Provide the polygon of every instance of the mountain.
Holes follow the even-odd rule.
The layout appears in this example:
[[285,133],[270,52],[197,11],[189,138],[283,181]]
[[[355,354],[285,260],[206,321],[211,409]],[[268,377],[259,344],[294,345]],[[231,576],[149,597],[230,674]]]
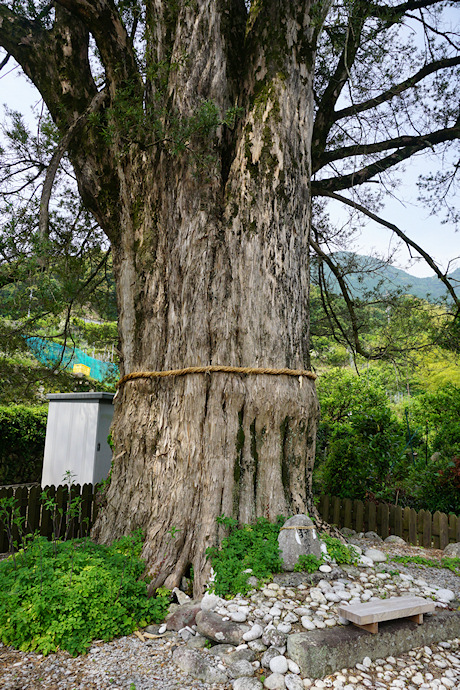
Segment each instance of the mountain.
[[[350,271],[346,277],[347,283],[353,295],[357,297],[364,297],[367,293],[377,290],[381,293],[392,290],[400,290],[406,294],[410,294],[429,301],[436,301],[448,295],[447,289],[436,275],[424,278],[413,276],[403,270],[372,257],[348,252],[338,252],[330,256],[343,267],[348,267]],[[460,297],[460,267],[451,272],[448,276],[456,292]],[[333,292],[340,293],[338,282],[326,265],[324,264],[325,275]],[[316,267],[312,266],[312,278],[314,283],[318,283]]]

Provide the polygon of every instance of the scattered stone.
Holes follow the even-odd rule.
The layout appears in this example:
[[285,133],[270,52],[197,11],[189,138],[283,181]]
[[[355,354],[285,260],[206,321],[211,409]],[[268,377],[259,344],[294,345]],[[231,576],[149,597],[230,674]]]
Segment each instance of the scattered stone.
[[191,602],[191,598],[184,592],[177,587],[175,587],[172,591],[172,592],[176,597],[178,602],[181,606],[183,605]]
[[168,615],[165,621],[168,630],[180,630],[188,626],[194,625],[196,621],[196,616],[201,610],[200,604],[185,604],[175,609],[174,612]]
[[288,669],[288,663],[286,657],[279,655],[272,658],[269,665],[270,670],[274,673],[283,674],[287,673]]
[[242,677],[235,680],[233,684],[233,690],[263,690],[263,685],[258,679],[245,677]]
[[263,629],[261,625],[257,624],[255,624],[251,629],[243,634],[243,640],[247,642],[254,641],[262,637],[263,631]]
[[386,562],[387,558],[385,554],[381,551],[377,549],[367,549],[364,553],[364,557],[370,559],[374,562]]
[[303,690],[304,686],[302,680],[298,675],[290,674],[286,674],[284,678],[285,684],[287,690]]
[[213,612],[200,610],[196,616],[196,625],[199,633],[217,642],[238,645],[242,643],[244,633],[248,631],[248,627],[229,621],[224,621],[221,616]]
[[381,537],[376,533],[373,531],[369,531],[365,533],[364,536],[366,539],[374,541],[381,542],[383,541]]
[[400,537],[396,535],[389,535],[389,536],[385,538],[384,542],[386,543],[393,544],[405,545],[406,543],[403,538]]
[[231,678],[250,677],[254,676],[254,669],[251,663],[245,659],[241,659],[235,661],[228,666],[227,672]]
[[286,634],[274,628],[266,628],[263,633],[262,638],[262,642],[268,647],[272,646],[277,647],[285,646],[287,638]]
[[192,676],[207,683],[226,683],[228,680],[228,675],[223,671],[215,666],[210,655],[198,650],[183,646],[175,649],[173,653],[173,661],[184,671],[188,673]]
[[264,682],[264,687],[268,690],[282,690],[286,687],[285,682],[284,675],[276,673],[273,673],[267,677]]
[[455,595],[453,591],[448,589],[445,589],[441,588],[436,591],[436,598],[437,600],[445,603],[449,603],[455,599]]
[[450,557],[460,557],[460,543],[458,542],[456,543],[452,543],[447,545],[444,550],[444,555]]
[[203,597],[201,601],[201,610],[207,610],[214,611],[217,606],[219,606],[223,603],[221,598],[214,594],[206,592]]

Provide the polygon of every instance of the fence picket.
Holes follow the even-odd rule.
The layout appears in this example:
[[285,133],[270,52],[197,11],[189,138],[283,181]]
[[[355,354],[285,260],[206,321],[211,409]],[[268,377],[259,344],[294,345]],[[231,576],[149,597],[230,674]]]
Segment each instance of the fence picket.
[[366,505],[367,521],[366,519],[367,527],[367,531],[371,531],[376,532],[378,528],[377,523],[377,513],[376,504],[372,502],[368,502]]
[[389,505],[381,503],[378,507],[378,515],[379,519],[380,527],[379,535],[384,539],[389,536],[390,532],[389,527]]
[[440,518],[440,549],[444,549],[449,542],[448,516],[444,513],[441,513]]
[[27,525],[28,531],[32,534],[39,530],[40,524],[40,517],[41,501],[40,503],[41,489],[39,486],[34,486],[29,489],[27,515]]
[[340,526],[341,499],[338,497],[333,497],[332,502],[332,524],[339,526]]
[[354,528],[358,533],[363,532],[364,528],[364,505],[362,501],[355,499],[353,507],[353,514],[355,519]]
[[433,516],[432,530],[433,538],[433,547],[439,550],[440,546],[440,512],[436,511]]
[[433,517],[430,511],[424,511],[423,528],[423,532],[421,545],[425,548],[431,548],[432,540],[432,527]]
[[351,499],[347,498],[348,499],[344,499],[344,519],[343,526],[352,529],[353,527],[352,512],[353,514],[353,503]]

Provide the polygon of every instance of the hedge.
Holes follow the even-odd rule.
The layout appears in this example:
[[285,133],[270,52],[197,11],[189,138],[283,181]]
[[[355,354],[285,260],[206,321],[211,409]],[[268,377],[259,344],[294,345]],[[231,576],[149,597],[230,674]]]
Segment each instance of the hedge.
[[22,405],[15,405],[11,406],[0,406],[0,484],[14,484],[40,481],[42,471],[47,419],[47,406],[33,407]]

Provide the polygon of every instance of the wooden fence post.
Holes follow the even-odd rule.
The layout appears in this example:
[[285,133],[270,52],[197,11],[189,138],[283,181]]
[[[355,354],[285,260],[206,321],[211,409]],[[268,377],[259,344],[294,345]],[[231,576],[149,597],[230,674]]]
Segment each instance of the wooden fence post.
[[440,546],[439,548],[443,550],[449,543],[449,535],[448,518],[445,513],[440,513]]
[[332,497],[332,523],[340,528],[342,526],[340,518],[341,506],[341,499],[338,497]]
[[460,536],[458,533],[458,529],[460,520],[458,520],[457,516],[451,513],[448,517],[449,521],[449,543],[455,543],[460,541]]
[[423,524],[423,531],[421,545],[425,548],[431,548],[432,542],[432,520],[433,520],[431,512],[427,511],[424,511]]
[[84,537],[88,535],[92,524],[92,504],[96,499],[95,495],[93,495],[93,486],[90,484],[84,484],[82,488],[81,521],[80,526],[80,536]]
[[53,526],[53,512],[51,508],[45,507],[44,503],[47,499],[51,501],[55,499],[56,490],[54,486],[46,486],[44,490],[46,497],[45,501],[43,502],[41,514],[40,535],[45,537],[49,539],[52,537],[54,529]]
[[355,499],[353,509],[354,520],[354,524],[353,528],[359,533],[363,532],[364,528],[364,505],[362,501]]
[[353,503],[351,499],[345,498],[343,504],[344,502],[344,517],[343,526],[353,530],[353,522],[352,518],[353,508]]
[[385,540],[389,535],[389,505],[381,503],[378,506],[379,535]]
[[368,502],[366,505],[366,519],[367,527],[366,531],[370,531],[377,532],[378,527],[377,524],[377,517],[376,504],[372,502]]
[[[9,548],[9,543],[7,531],[4,522],[0,519],[0,553],[8,552]],[[13,494],[13,489],[1,488],[0,491],[0,500],[3,499],[10,498]]]
[[440,546],[440,512],[436,511],[433,516],[432,528],[433,540],[433,547],[439,550]]
[[41,494],[41,486],[32,486],[29,490],[28,502],[27,517],[28,529],[31,534],[33,534],[39,530],[40,524],[40,520],[41,504],[40,500]]

